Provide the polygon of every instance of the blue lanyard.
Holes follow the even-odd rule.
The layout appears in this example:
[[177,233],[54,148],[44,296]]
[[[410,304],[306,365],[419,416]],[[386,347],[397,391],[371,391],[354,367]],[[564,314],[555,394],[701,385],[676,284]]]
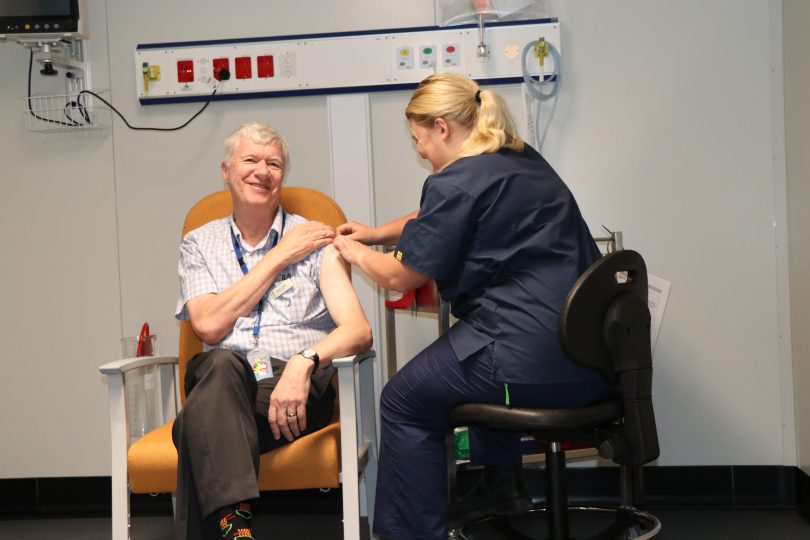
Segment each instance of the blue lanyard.
[[[247,275],[248,271],[239,242],[233,230],[233,226],[230,229],[235,255],[243,275]],[[258,347],[258,339],[263,309],[264,299],[263,295],[257,306],[257,317],[253,329],[253,334],[254,348]],[[283,234],[286,222],[286,213],[282,210],[282,217],[281,232],[275,236],[270,249],[271,251],[277,244],[279,239]]]

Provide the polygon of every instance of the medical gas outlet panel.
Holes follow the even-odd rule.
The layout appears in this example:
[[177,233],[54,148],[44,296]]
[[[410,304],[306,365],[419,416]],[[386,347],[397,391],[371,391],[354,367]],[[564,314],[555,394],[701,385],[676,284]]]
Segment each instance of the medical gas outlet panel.
[[[560,25],[555,19],[492,24],[485,27],[484,40],[488,53],[483,57],[478,54],[480,40],[478,26],[438,27],[249,39],[150,44],[137,45],[135,56],[137,95],[141,104],[207,100],[215,91],[218,99],[241,99],[290,95],[366,92],[414,88],[424,77],[437,72],[458,72],[484,83],[515,83],[523,80],[522,53],[526,44],[542,39],[560,51]],[[525,62],[528,72],[536,77],[555,71],[553,54],[540,59],[536,51]]]

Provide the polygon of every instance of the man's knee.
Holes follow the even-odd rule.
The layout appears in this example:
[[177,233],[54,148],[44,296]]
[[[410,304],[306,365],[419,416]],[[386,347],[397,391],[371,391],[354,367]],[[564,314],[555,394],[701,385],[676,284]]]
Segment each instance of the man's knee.
[[186,390],[187,394],[204,378],[230,380],[235,382],[248,378],[250,374],[245,361],[242,356],[232,350],[222,349],[215,349],[195,355],[188,363],[185,379]]
[[214,349],[199,353],[190,359],[188,366],[191,371],[198,365],[223,366],[221,365],[239,366],[243,361],[238,353],[232,350],[226,349]]

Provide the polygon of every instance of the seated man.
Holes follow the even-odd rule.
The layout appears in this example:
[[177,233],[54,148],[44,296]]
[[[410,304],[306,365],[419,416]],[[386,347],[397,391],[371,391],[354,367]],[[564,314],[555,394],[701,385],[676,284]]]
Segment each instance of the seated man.
[[260,454],[328,425],[333,412],[335,394],[329,383],[332,374],[331,359],[364,352],[371,346],[371,330],[351,284],[349,268],[331,245],[335,233],[329,226],[286,213],[279,203],[282,184],[288,164],[288,145],[270,126],[250,122],[237,129],[225,142],[225,157],[220,170],[233,198],[233,215],[209,223],[187,234],[182,241],[179,268],[181,291],[176,317],[189,321],[204,344],[204,351],[189,360],[185,377],[186,403],[174,423],[173,438],[179,454],[176,519],[177,538],[253,538],[250,523],[250,501],[259,496],[257,482]]

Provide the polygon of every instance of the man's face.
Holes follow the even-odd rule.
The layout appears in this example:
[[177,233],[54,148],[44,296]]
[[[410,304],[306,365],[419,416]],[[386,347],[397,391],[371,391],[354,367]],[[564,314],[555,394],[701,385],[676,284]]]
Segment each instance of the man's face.
[[255,143],[247,139],[241,139],[231,156],[229,164],[222,163],[221,168],[224,182],[227,184],[232,196],[235,208],[246,206],[267,206],[271,207],[278,203],[284,174],[284,165],[282,152],[274,145],[264,145]]

